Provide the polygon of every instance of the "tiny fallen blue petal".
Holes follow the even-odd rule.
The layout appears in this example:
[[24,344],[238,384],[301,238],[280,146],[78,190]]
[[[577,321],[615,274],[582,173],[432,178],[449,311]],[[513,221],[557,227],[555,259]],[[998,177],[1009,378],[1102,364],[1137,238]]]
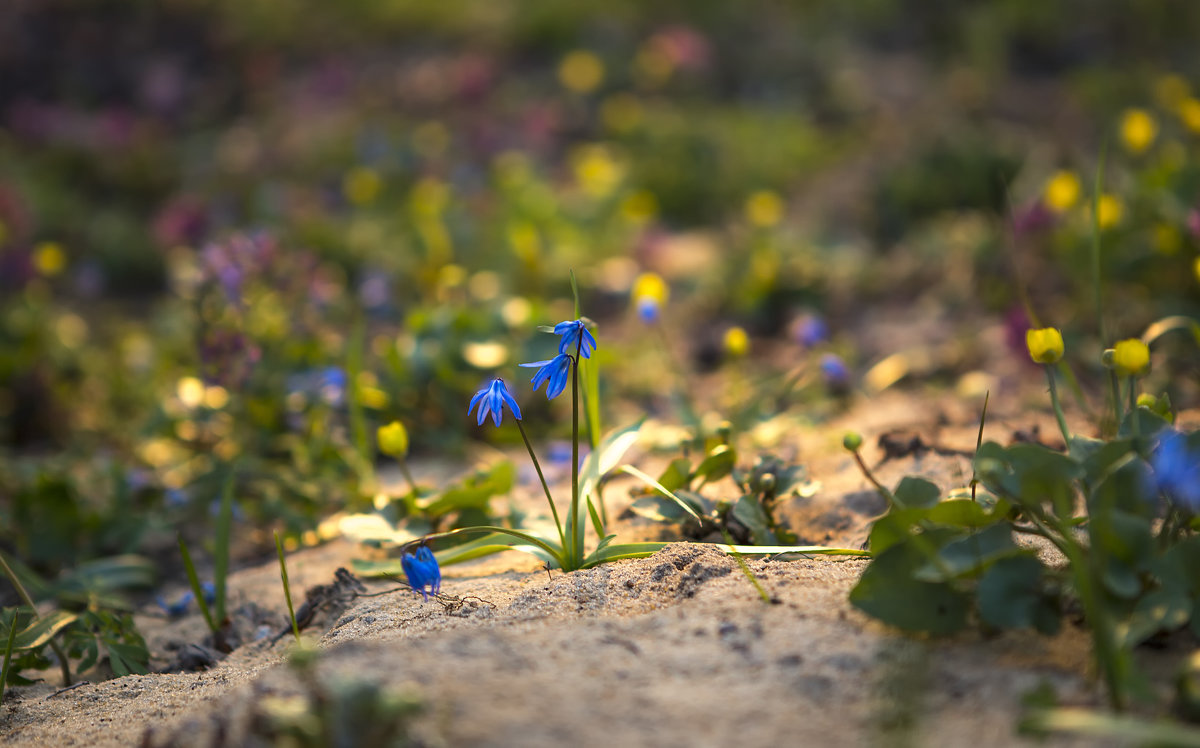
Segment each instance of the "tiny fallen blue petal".
[[486,387],[476,392],[469,403],[468,414],[478,406],[477,425],[481,425],[490,411],[495,425],[499,426],[501,422],[503,406],[507,405],[517,420],[522,418],[520,409],[516,401],[508,391],[502,379],[496,378]]
[[537,371],[531,380],[535,392],[544,382],[549,381],[546,391],[547,399],[552,399],[561,394],[565,388],[570,372],[573,360],[569,354],[561,353],[551,360],[521,364],[520,366],[528,368],[539,367]]
[[1194,513],[1200,513],[1200,449],[1189,449],[1188,439],[1182,433],[1169,429],[1164,431],[1157,447],[1151,457],[1151,462],[1159,488],[1175,505],[1187,508]]
[[573,354],[577,348],[583,358],[589,358],[596,347],[596,341],[581,319],[559,322],[554,328],[554,333],[562,336],[559,347],[559,353]]
[[439,565],[431,550],[426,546],[420,546],[415,554],[406,550],[402,555],[401,563],[409,584],[413,591],[422,595],[423,599],[427,600],[430,594],[437,595],[440,591],[441,574]]

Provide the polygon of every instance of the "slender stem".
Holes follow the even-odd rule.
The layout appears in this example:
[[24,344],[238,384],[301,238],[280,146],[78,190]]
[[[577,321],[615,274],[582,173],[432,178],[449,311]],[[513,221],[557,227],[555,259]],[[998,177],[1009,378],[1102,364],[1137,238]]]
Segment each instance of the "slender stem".
[[1051,402],[1067,451],[1070,452],[1071,443],[1070,434],[1057,394],[1056,383],[1053,366],[1048,364],[1045,367]]
[[[34,621],[40,618],[33,600],[2,554],[0,554],[0,566],[24,602],[31,610]],[[51,638],[49,644],[59,660],[65,687],[72,684],[69,666],[69,662],[65,654],[57,642]],[[17,620],[14,618],[14,628]]]
[[299,643],[301,638],[300,631],[294,610],[284,552],[278,532],[275,532],[274,537],[279,563],[282,583],[289,614],[290,621],[295,640]]
[[1132,433],[1135,439],[1141,438],[1140,423],[1137,407],[1137,394],[1136,379],[1133,375],[1128,378],[1128,388],[1129,410],[1131,417],[1131,423]]
[[1119,429],[1124,417],[1121,396],[1120,385],[1117,373],[1113,370],[1109,370],[1110,387],[1116,421],[1114,430]]
[[527,436],[520,419],[515,419],[520,433],[523,439],[532,460],[540,482],[543,488],[552,513],[555,525],[560,537],[560,542],[565,549],[567,546],[564,531],[559,518],[556,507],[552,497],[538,459]]
[[582,561],[583,531],[584,529],[579,517],[580,486],[579,481],[579,388],[578,379],[579,365],[583,336],[580,330],[576,353],[572,362],[572,502],[568,518],[569,530],[572,535],[570,556],[573,566],[577,568]]
[[410,492],[415,498],[417,494],[417,486],[408,466],[406,459],[402,457],[398,457],[397,460],[401,471],[409,487]]
[[889,508],[893,505],[895,500],[893,494],[877,480],[862,458],[857,449],[852,452],[855,460],[864,476],[874,485],[877,490],[888,502]]

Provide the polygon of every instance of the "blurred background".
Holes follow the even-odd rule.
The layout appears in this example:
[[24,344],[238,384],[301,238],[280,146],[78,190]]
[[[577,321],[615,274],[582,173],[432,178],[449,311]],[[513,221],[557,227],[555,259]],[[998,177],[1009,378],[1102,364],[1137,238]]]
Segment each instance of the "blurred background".
[[[409,427],[413,456],[461,456],[472,442],[519,443],[512,428],[479,430],[465,414],[470,395],[493,374],[509,377],[539,438],[563,437],[558,405],[533,398],[514,364],[546,358],[550,345],[535,327],[573,317],[568,271],[577,273],[584,313],[597,321],[606,409],[634,409],[670,420],[768,417],[769,402],[733,415],[721,376],[754,390],[819,356],[835,356],[811,402],[816,417],[842,406],[847,395],[914,377],[951,390],[1008,339],[1019,359],[1028,323],[1061,326],[1081,362],[1165,315],[1200,315],[1200,57],[1195,56],[1200,4],[1133,0],[898,2],[631,2],[356,0],[8,0],[0,5],[0,545],[43,574],[110,553],[172,548],[176,528],[204,536],[226,467],[237,463],[239,519],[310,541],[322,515],[359,504],[375,458],[374,427],[398,419]],[[1149,385],[1195,406],[1198,356],[1181,342]],[[664,386],[666,368],[710,384],[681,412]],[[1107,341],[1099,339],[1090,248],[1100,237]],[[877,365],[910,344],[929,353],[880,372]],[[1080,371],[1084,386],[1105,381],[1091,362]],[[749,355],[762,380],[728,364]]]

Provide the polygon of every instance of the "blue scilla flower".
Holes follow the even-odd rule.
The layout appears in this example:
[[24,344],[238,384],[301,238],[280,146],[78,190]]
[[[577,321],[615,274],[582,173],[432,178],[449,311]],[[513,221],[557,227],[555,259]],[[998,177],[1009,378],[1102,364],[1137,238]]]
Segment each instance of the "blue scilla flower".
[[595,339],[587,328],[582,319],[564,321],[555,325],[553,332],[563,337],[559,346],[559,354],[567,353],[572,354],[578,349],[583,358],[589,358],[596,347]]
[[829,340],[829,330],[824,320],[818,316],[811,314],[806,314],[799,318],[794,325],[793,332],[796,342],[805,348],[812,348]]
[[658,300],[652,297],[647,296],[638,299],[636,308],[639,318],[646,324],[653,324],[658,321],[660,314],[660,308]]
[[565,387],[571,368],[573,360],[569,354],[562,353],[550,360],[523,364],[519,366],[530,368],[539,367],[531,381],[535,392],[544,382],[549,381],[546,391],[547,399],[552,399],[561,394]]
[[423,600],[427,600],[430,594],[437,595],[440,590],[441,575],[438,563],[431,550],[427,546],[421,545],[414,554],[406,550],[402,555],[401,563],[409,584],[413,591],[422,594]]
[[843,360],[835,354],[830,353],[821,357],[819,366],[823,378],[827,386],[834,388],[843,388],[849,384],[849,372]]
[[187,591],[175,603],[168,603],[165,598],[161,595],[156,596],[155,600],[157,604],[169,618],[176,618],[184,615],[187,611],[194,597],[192,591]]
[[1190,450],[1188,440],[1182,433],[1172,430],[1166,430],[1151,458],[1151,463],[1154,470],[1159,489],[1177,506],[1185,507],[1194,513],[1200,513],[1200,450]]
[[508,391],[502,379],[496,377],[488,387],[481,389],[474,395],[469,405],[468,414],[478,405],[477,425],[481,425],[490,411],[492,415],[494,423],[498,428],[501,422],[503,405],[507,404],[516,419],[520,420],[522,416],[518,404]]

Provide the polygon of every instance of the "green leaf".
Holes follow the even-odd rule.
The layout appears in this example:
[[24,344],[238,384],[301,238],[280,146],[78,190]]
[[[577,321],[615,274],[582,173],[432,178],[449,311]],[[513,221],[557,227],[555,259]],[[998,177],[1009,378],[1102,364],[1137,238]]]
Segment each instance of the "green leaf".
[[925,516],[929,521],[939,524],[970,528],[981,528],[1003,520],[1003,516],[997,513],[988,511],[979,503],[970,499],[953,499],[940,502],[928,510]]
[[[689,514],[693,516],[704,513],[702,507],[696,505],[686,496],[682,494],[676,494],[678,502],[656,493],[640,497],[634,501],[630,508],[635,514],[657,522],[672,523],[678,523],[689,519]],[[692,505],[693,511],[690,513],[680,505],[679,501]]]
[[893,493],[896,503],[905,508],[928,508],[938,503],[941,497],[940,489],[930,481],[912,476],[907,476],[902,479]]
[[1010,526],[1004,522],[945,544],[938,553],[937,561],[929,561],[917,571],[916,577],[926,581],[943,581],[966,576],[975,576],[1000,559],[1025,552],[1014,543]]
[[702,524],[701,518],[688,502],[686,502],[674,493],[668,490],[647,474],[636,468],[631,465],[622,465],[620,470],[641,480],[664,496],[676,502],[680,507],[694,518],[698,523]]
[[[47,643],[59,632],[73,623],[79,618],[78,614],[57,610],[30,622],[26,627],[18,631],[13,646],[14,651],[33,649],[39,648]],[[6,640],[9,633],[6,629],[0,636]]]
[[585,459],[580,472],[581,478],[580,496],[584,498],[592,496],[595,491],[601,477],[616,467],[625,454],[638,440],[640,430],[645,420],[644,417],[633,424],[622,429],[611,432],[602,440],[599,448],[590,452]]
[[692,475],[691,462],[685,458],[676,458],[671,462],[658,479],[659,483],[668,490],[672,491],[676,491],[687,486]]
[[1042,595],[1041,584],[1044,568],[1035,555],[1024,551],[1021,555],[998,560],[981,577],[977,590],[980,617],[986,622],[999,628],[1013,628],[1036,627],[1042,631],[1047,622],[1057,627],[1058,613]]
[[944,635],[959,631],[965,626],[970,599],[955,590],[947,583],[922,581],[915,578],[914,572],[926,562],[925,555],[909,540],[891,546],[872,561],[850,594],[851,603],[866,613],[888,624],[907,631]]
[[[1118,431],[1118,437],[1129,437],[1138,432],[1142,438],[1152,437],[1164,428],[1170,428],[1171,424],[1160,415],[1142,407],[1138,407],[1126,415],[1122,422]],[[1134,426],[1134,418],[1139,422],[1136,430]]]
[[715,446],[695,470],[695,476],[703,478],[706,483],[716,481],[729,475],[732,471],[736,462],[736,450],[725,444]]
[[1193,604],[1183,590],[1175,587],[1162,587],[1147,594],[1138,601],[1127,624],[1124,639],[1124,646],[1134,647],[1160,631],[1167,632],[1173,631],[1187,625],[1193,614]]
[[730,511],[735,519],[747,528],[755,544],[773,544],[777,542],[777,538],[770,528],[770,519],[762,505],[751,495],[744,495],[739,498]]
[[515,482],[515,465],[510,461],[506,460],[497,463],[485,471],[479,471],[446,489],[437,497],[419,500],[418,505],[422,511],[432,517],[442,516],[451,512],[469,509],[487,510],[491,497],[508,493]]

